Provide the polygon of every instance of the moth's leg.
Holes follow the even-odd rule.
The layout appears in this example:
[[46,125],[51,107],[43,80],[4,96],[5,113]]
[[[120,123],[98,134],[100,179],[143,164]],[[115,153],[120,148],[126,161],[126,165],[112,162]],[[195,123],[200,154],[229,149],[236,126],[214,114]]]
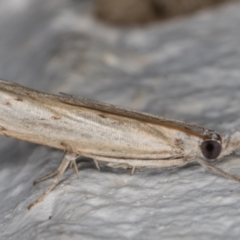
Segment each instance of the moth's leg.
[[[43,200],[52,190],[57,184],[59,180],[71,162],[75,162],[79,155],[78,155],[74,153],[66,153],[63,158],[61,162],[61,163],[56,171],[54,171],[54,175],[56,175],[56,176],[53,182],[41,196],[36,200],[28,206],[28,209],[32,208],[35,205]],[[40,179],[42,180],[43,178],[46,179],[45,177],[44,177]],[[52,174],[48,174],[48,178],[50,175]],[[56,172],[58,173],[55,173]]]
[[209,169],[225,177],[225,178],[239,182],[240,182],[240,178],[234,176],[226,172],[219,168],[204,160],[199,158],[200,159],[196,159],[197,162],[208,169]]
[[76,175],[79,176],[79,173],[76,161],[71,161],[69,164],[69,168],[72,168],[70,169],[74,168]]
[[96,167],[99,171],[101,170],[99,166],[98,161],[95,159],[93,159]]
[[134,167],[132,167],[131,171],[131,175],[132,177],[136,169],[135,165]]
[[[55,176],[59,173],[61,166],[61,164],[60,164],[56,170],[52,171],[45,175],[37,179],[33,182],[33,185],[51,178]],[[70,162],[69,165],[70,168],[73,168],[74,167],[76,173],[79,177],[79,172],[77,167],[76,160],[77,159],[79,155],[78,155],[74,153],[70,153],[66,152],[64,156],[61,163],[62,163],[65,159],[66,155],[70,155],[75,157],[75,160]]]

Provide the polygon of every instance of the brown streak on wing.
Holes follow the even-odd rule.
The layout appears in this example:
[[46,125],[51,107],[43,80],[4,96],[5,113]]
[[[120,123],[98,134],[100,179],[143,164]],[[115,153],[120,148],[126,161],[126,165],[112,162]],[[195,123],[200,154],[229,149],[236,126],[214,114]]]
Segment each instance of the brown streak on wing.
[[[143,161],[148,160],[174,160],[181,159],[185,156],[174,156],[162,158],[156,157],[150,157],[152,158],[144,156],[143,157],[139,156],[137,158],[139,160],[145,160]],[[129,157],[129,156],[127,157],[123,155],[121,156],[114,156],[114,159],[134,159],[132,160],[136,159],[136,157]],[[93,158],[94,156],[99,157],[112,158],[109,155],[97,154],[98,155],[91,153],[90,154]]]
[[[113,105],[109,104],[103,103],[96,101],[83,98],[76,97],[64,97],[58,96],[60,102],[74,106],[78,106],[103,112],[114,115],[118,115],[118,116],[131,118],[136,120],[150,123],[163,126],[169,128],[175,129],[179,131],[185,132],[187,134],[196,136],[203,139],[210,138],[206,133],[203,133],[205,129],[201,127],[194,125],[189,124],[178,121],[166,119],[146,113],[136,111],[129,109],[127,109]],[[213,131],[208,129],[209,133]]]

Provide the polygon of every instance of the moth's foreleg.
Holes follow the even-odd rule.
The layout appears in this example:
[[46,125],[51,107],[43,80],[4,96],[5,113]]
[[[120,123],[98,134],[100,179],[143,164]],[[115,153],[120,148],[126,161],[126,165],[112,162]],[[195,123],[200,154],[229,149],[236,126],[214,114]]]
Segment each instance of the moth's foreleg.
[[208,169],[209,169],[225,177],[225,178],[239,182],[240,182],[240,178],[237,177],[230,174],[215,166],[205,160],[198,158],[200,159],[196,159],[197,162]]
[[76,170],[76,159],[80,156],[74,153],[66,153],[63,158],[60,165],[59,166],[56,170],[36,180],[34,183],[39,183],[37,182],[43,181],[51,177],[56,176],[53,182],[41,196],[36,200],[28,206],[28,209],[32,208],[35,205],[43,200],[53,189],[57,184],[69,165],[73,163],[73,165],[75,168]]

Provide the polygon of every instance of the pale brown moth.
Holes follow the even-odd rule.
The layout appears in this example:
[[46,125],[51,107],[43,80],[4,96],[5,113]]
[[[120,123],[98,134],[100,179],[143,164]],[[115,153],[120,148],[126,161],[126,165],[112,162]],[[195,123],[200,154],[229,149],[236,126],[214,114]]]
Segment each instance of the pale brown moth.
[[73,166],[78,174],[76,159],[80,156],[91,157],[99,170],[98,162],[105,162],[108,166],[130,168],[133,174],[136,168],[161,168],[182,166],[191,162],[197,162],[205,167],[218,173],[229,179],[240,182],[240,179],[225,172],[212,164],[212,160],[217,160],[238,150],[240,145],[240,132],[236,132],[231,135],[222,136],[214,131],[198,126],[135,111],[83,98],[78,98],[66,95],[60,96],[42,93],[4,80],[0,80],[0,134],[11,137],[64,150],[66,152],[58,169],[35,181],[35,183],[54,177],[54,181],[49,187],[36,201],[29,205],[30,208],[45,198],[50,191],[54,188],[65,171],[69,166]]

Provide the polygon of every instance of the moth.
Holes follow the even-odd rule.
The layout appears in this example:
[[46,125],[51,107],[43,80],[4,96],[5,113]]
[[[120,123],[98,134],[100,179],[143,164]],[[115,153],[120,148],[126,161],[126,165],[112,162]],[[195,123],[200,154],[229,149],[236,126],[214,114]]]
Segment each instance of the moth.
[[227,178],[240,182],[240,179],[225,172],[211,163],[240,149],[240,132],[222,136],[216,132],[202,127],[156,116],[100,102],[67,95],[52,95],[33,90],[5,80],[0,80],[0,134],[5,136],[19,139],[63,150],[66,152],[58,168],[54,171],[36,180],[34,184],[55,176],[54,181],[38,199],[29,205],[29,209],[37,203],[43,200],[57,184],[62,175],[68,167],[74,167],[78,174],[76,159],[80,156],[92,158],[99,170],[99,162],[103,162],[110,167],[130,168],[133,175],[136,168],[160,168],[179,167],[192,162],[196,162],[209,169]]

